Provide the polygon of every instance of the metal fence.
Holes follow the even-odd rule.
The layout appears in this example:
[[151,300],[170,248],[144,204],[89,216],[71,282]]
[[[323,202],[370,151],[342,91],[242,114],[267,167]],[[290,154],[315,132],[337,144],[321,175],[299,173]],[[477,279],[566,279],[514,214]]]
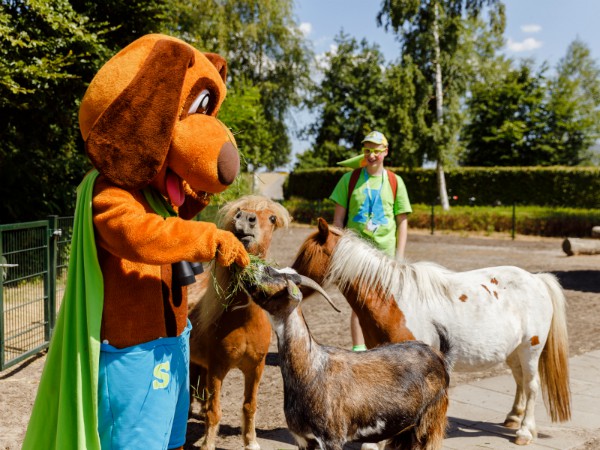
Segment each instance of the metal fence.
[[73,221],[73,217],[63,217],[51,216],[46,220],[16,224],[0,225],[0,272],[2,276],[0,286],[0,371],[5,369],[40,351],[48,346],[65,286]]

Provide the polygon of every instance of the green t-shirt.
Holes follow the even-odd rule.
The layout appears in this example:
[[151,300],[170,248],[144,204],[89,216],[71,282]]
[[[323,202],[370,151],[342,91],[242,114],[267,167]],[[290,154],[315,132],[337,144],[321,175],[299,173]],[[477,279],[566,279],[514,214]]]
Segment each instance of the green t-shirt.
[[410,213],[412,210],[404,182],[399,176],[395,174],[397,181],[397,190],[395,200],[388,178],[387,170],[380,176],[369,176],[363,168],[350,199],[350,205],[348,205],[348,190],[352,171],[344,174],[334,189],[329,198],[348,210],[348,220],[347,227],[356,231],[361,235],[373,241],[378,248],[388,255],[394,257],[396,249],[396,225],[395,216],[399,214]]

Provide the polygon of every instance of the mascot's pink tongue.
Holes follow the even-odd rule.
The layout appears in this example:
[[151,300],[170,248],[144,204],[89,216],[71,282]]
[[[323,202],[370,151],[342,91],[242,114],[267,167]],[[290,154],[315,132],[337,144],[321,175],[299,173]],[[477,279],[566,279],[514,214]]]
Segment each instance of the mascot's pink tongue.
[[173,205],[180,207],[184,202],[185,196],[182,181],[179,176],[169,170],[166,176],[166,187],[169,198]]

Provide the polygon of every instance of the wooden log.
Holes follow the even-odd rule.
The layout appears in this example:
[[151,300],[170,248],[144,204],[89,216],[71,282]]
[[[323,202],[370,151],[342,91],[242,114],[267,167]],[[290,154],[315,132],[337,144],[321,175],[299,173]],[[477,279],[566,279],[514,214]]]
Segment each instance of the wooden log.
[[594,239],[566,238],[562,244],[562,248],[565,253],[569,256],[578,255],[589,255],[600,254],[600,240]]

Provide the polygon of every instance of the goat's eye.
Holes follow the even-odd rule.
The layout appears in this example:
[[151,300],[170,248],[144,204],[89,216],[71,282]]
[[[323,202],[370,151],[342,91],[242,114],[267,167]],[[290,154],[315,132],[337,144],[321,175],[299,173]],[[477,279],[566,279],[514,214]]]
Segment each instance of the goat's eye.
[[207,89],[203,89],[200,93],[196,98],[190,107],[188,114],[206,114],[209,112],[210,102],[211,97],[210,93]]
[[269,218],[270,222],[273,224],[275,224],[277,219],[276,216],[272,215]]

